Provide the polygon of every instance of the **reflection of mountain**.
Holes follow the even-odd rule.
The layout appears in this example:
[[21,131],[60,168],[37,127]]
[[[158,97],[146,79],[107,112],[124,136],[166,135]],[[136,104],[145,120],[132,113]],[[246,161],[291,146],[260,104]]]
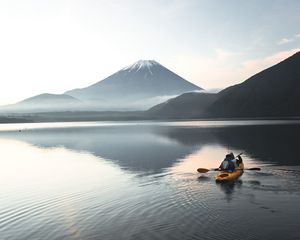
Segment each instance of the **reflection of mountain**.
[[237,149],[246,153],[251,157],[266,162],[282,165],[299,165],[298,155],[297,151],[300,145],[300,125],[255,125],[250,126],[236,126],[217,128],[177,128],[167,134],[171,139],[175,139],[179,142],[190,145],[191,144],[203,143],[203,138],[206,138],[207,143],[212,143],[214,141],[230,149]]
[[49,148],[62,146],[69,149],[77,151],[84,151],[113,162],[117,164],[122,168],[131,171],[135,171],[147,173],[157,173],[162,172],[164,168],[169,168],[179,159],[183,159],[187,156],[205,146],[209,145],[213,148],[216,144],[225,146],[226,148],[233,149],[244,152],[255,159],[280,165],[299,165],[297,150],[300,144],[300,125],[279,125],[220,127],[198,127],[161,126],[157,125],[123,126],[99,126],[46,129],[25,130],[21,132],[1,132],[0,136],[12,138],[25,141],[37,146]]
[[221,141],[226,142],[230,145],[236,148],[243,149],[249,153],[249,155],[259,160],[260,160],[281,165],[299,165],[299,159],[295,156],[298,156],[297,150],[298,150],[300,142],[300,125],[290,126],[292,125],[283,125],[281,126],[249,126],[245,128],[234,128],[229,131],[223,131],[220,135]]
[[[69,149],[80,151],[85,151],[94,155],[111,161],[119,165],[123,168],[132,171],[141,171],[151,173],[156,173],[161,172],[163,168],[171,167],[173,163],[189,154],[196,149],[196,146],[190,145],[183,145],[155,133],[160,129],[153,129],[152,127],[124,126],[119,126],[115,127],[97,127],[75,128],[53,129],[25,130],[19,133],[11,132],[6,133],[5,136],[23,140],[39,147],[56,147],[63,146]],[[1,132],[1,137],[5,134]]]

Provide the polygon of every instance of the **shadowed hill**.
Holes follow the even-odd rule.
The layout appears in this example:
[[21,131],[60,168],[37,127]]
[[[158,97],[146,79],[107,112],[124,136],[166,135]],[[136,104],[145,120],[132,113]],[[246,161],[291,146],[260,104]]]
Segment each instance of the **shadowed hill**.
[[213,117],[267,117],[300,116],[300,51],[294,55],[279,63],[251,77],[243,83],[227,88],[218,94],[218,98],[209,109],[209,115]]
[[300,116],[300,51],[298,53],[279,63],[251,77],[247,80],[240,84],[226,88],[226,89],[216,94],[198,93],[188,93],[172,99],[151,108],[147,113],[156,118],[247,118],[260,118],[271,117],[275,118]]
[[157,105],[149,109],[146,113],[149,116],[160,118],[173,118],[177,119],[194,118],[200,117],[204,115],[207,107],[209,106],[216,100],[217,94],[209,93],[194,92],[190,93],[186,93],[179,96],[171,99],[163,103]]

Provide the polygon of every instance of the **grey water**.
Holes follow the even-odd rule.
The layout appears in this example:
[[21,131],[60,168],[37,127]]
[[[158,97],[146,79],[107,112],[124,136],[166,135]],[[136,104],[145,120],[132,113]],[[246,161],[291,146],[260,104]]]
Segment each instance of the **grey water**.
[[[212,121],[156,122],[97,122],[63,123],[0,124],[0,239],[10,240],[32,239],[169,239],[299,239],[300,229],[299,219],[300,215],[300,121]],[[215,172],[200,174],[195,170],[200,167],[207,168],[217,168],[227,152],[242,153],[246,168],[260,167],[261,171],[247,171],[235,182],[219,184],[214,181]]]

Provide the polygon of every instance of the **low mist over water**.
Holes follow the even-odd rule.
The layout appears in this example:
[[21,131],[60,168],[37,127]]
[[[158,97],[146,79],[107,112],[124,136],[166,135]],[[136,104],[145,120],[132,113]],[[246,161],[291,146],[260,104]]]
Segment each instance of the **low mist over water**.
[[[152,122],[103,122],[16,124],[0,124],[0,184],[1,188],[0,207],[0,239],[171,239],[297,239],[300,233],[298,220],[300,213],[300,168],[298,151],[300,144],[300,121],[230,121]],[[226,154],[231,151],[237,154],[243,152],[243,158],[246,168],[261,167],[262,171],[246,171],[236,182],[225,184],[217,184],[214,180],[215,171],[200,175],[196,170],[200,167],[207,168],[217,168]]]

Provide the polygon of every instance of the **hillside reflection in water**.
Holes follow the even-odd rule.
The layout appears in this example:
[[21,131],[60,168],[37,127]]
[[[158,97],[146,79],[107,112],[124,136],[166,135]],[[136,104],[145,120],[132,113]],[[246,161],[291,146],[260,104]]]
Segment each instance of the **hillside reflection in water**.
[[[230,122],[225,124],[190,122],[98,123],[44,124],[4,126],[0,132],[1,163],[0,176],[1,183],[0,214],[0,235],[5,239],[179,239],[226,239],[293,239],[299,235],[298,219],[300,212],[298,204],[300,199],[300,170],[297,155],[300,138],[299,125],[294,122],[290,124],[282,124],[259,125],[256,121],[252,126],[249,122]],[[237,182],[225,184],[215,184],[213,171],[202,175],[195,172],[198,167],[215,168],[229,151],[236,153],[244,152],[243,157],[246,167],[262,167],[262,172],[246,171]],[[240,227],[231,229],[238,223]],[[249,233],[249,229],[256,230]]]

